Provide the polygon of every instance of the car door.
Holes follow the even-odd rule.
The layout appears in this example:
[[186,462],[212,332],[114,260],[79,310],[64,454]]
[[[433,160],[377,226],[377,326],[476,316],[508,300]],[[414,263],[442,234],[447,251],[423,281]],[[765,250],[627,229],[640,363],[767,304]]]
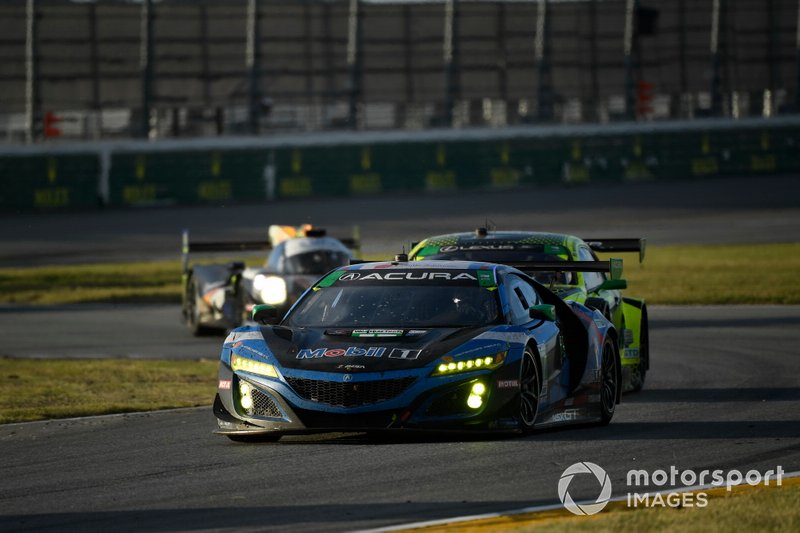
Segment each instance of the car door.
[[528,311],[531,306],[543,303],[537,292],[530,282],[515,274],[508,274],[505,281],[505,296],[509,306],[510,322],[514,325],[523,328],[534,340],[540,357],[541,373],[540,405],[552,404],[566,396],[569,386],[569,372],[563,367],[567,364],[563,341],[558,325],[554,322],[531,319]]

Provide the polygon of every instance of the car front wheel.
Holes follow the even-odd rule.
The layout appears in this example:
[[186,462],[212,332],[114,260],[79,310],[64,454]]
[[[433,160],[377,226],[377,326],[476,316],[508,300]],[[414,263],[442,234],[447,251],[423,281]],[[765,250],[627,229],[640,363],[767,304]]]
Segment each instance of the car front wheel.
[[601,367],[601,424],[606,425],[610,422],[614,414],[617,401],[619,388],[618,355],[617,349],[611,339],[606,339],[603,348],[603,353]]
[[536,358],[530,348],[525,348],[521,362],[520,383],[519,418],[522,429],[524,433],[530,433],[533,429],[535,424],[538,408],[539,397],[541,389],[541,379],[539,369],[536,362]]

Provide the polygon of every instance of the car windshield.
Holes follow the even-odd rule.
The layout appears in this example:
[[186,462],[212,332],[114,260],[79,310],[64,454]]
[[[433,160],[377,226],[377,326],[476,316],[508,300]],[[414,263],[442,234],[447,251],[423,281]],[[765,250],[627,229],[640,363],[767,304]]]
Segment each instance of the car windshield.
[[476,286],[440,286],[403,284],[387,286],[346,286],[336,285],[315,290],[302,300],[287,318],[286,325],[297,327],[334,327],[343,328],[376,327],[418,328],[476,326],[499,323],[501,319],[496,291]]
[[286,258],[286,270],[288,274],[305,275],[322,275],[337,267],[348,264],[350,258],[348,254],[340,251],[326,250],[318,250],[297,254]]
[[[532,262],[552,262],[569,260],[569,256],[564,248],[563,253],[555,255],[544,252],[542,245],[527,247],[522,247],[514,249],[458,249],[451,252],[434,254],[425,256],[423,260],[445,260],[476,261],[497,263]],[[578,285],[576,273],[569,272],[542,271],[529,273],[537,281],[545,285]]]

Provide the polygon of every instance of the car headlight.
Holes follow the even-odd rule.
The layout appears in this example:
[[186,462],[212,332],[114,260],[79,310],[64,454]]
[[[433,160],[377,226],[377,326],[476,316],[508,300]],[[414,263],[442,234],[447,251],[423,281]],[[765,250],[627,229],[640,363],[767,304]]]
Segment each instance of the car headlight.
[[452,360],[450,357],[444,358],[436,367],[432,373],[431,376],[447,375],[484,369],[491,369],[500,366],[505,360],[507,352],[503,351],[496,354],[475,358],[457,361]]
[[274,366],[269,364],[260,362],[234,354],[231,354],[231,367],[234,371],[241,370],[250,373],[270,377],[277,378],[278,376],[277,372]]
[[253,283],[253,287],[260,297],[263,303],[275,305],[281,304],[285,302],[287,298],[287,289],[285,281],[281,278],[276,276],[268,276],[261,274],[254,276]]

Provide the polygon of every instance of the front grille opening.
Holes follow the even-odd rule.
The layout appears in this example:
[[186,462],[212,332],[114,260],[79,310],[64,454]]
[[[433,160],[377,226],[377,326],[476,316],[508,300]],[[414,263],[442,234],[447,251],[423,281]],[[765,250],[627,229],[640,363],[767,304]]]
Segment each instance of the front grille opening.
[[469,383],[450,390],[431,402],[426,411],[426,415],[433,417],[450,416],[468,414],[474,412],[467,406],[467,400],[473,383]]
[[299,378],[286,378],[287,382],[298,395],[308,400],[339,407],[355,407],[373,404],[392,399],[406,390],[416,378],[412,376],[398,379],[352,382],[347,383]]
[[251,416],[276,418],[282,418],[282,414],[272,397],[254,388],[251,393],[253,398],[253,406],[250,410],[251,412]]

